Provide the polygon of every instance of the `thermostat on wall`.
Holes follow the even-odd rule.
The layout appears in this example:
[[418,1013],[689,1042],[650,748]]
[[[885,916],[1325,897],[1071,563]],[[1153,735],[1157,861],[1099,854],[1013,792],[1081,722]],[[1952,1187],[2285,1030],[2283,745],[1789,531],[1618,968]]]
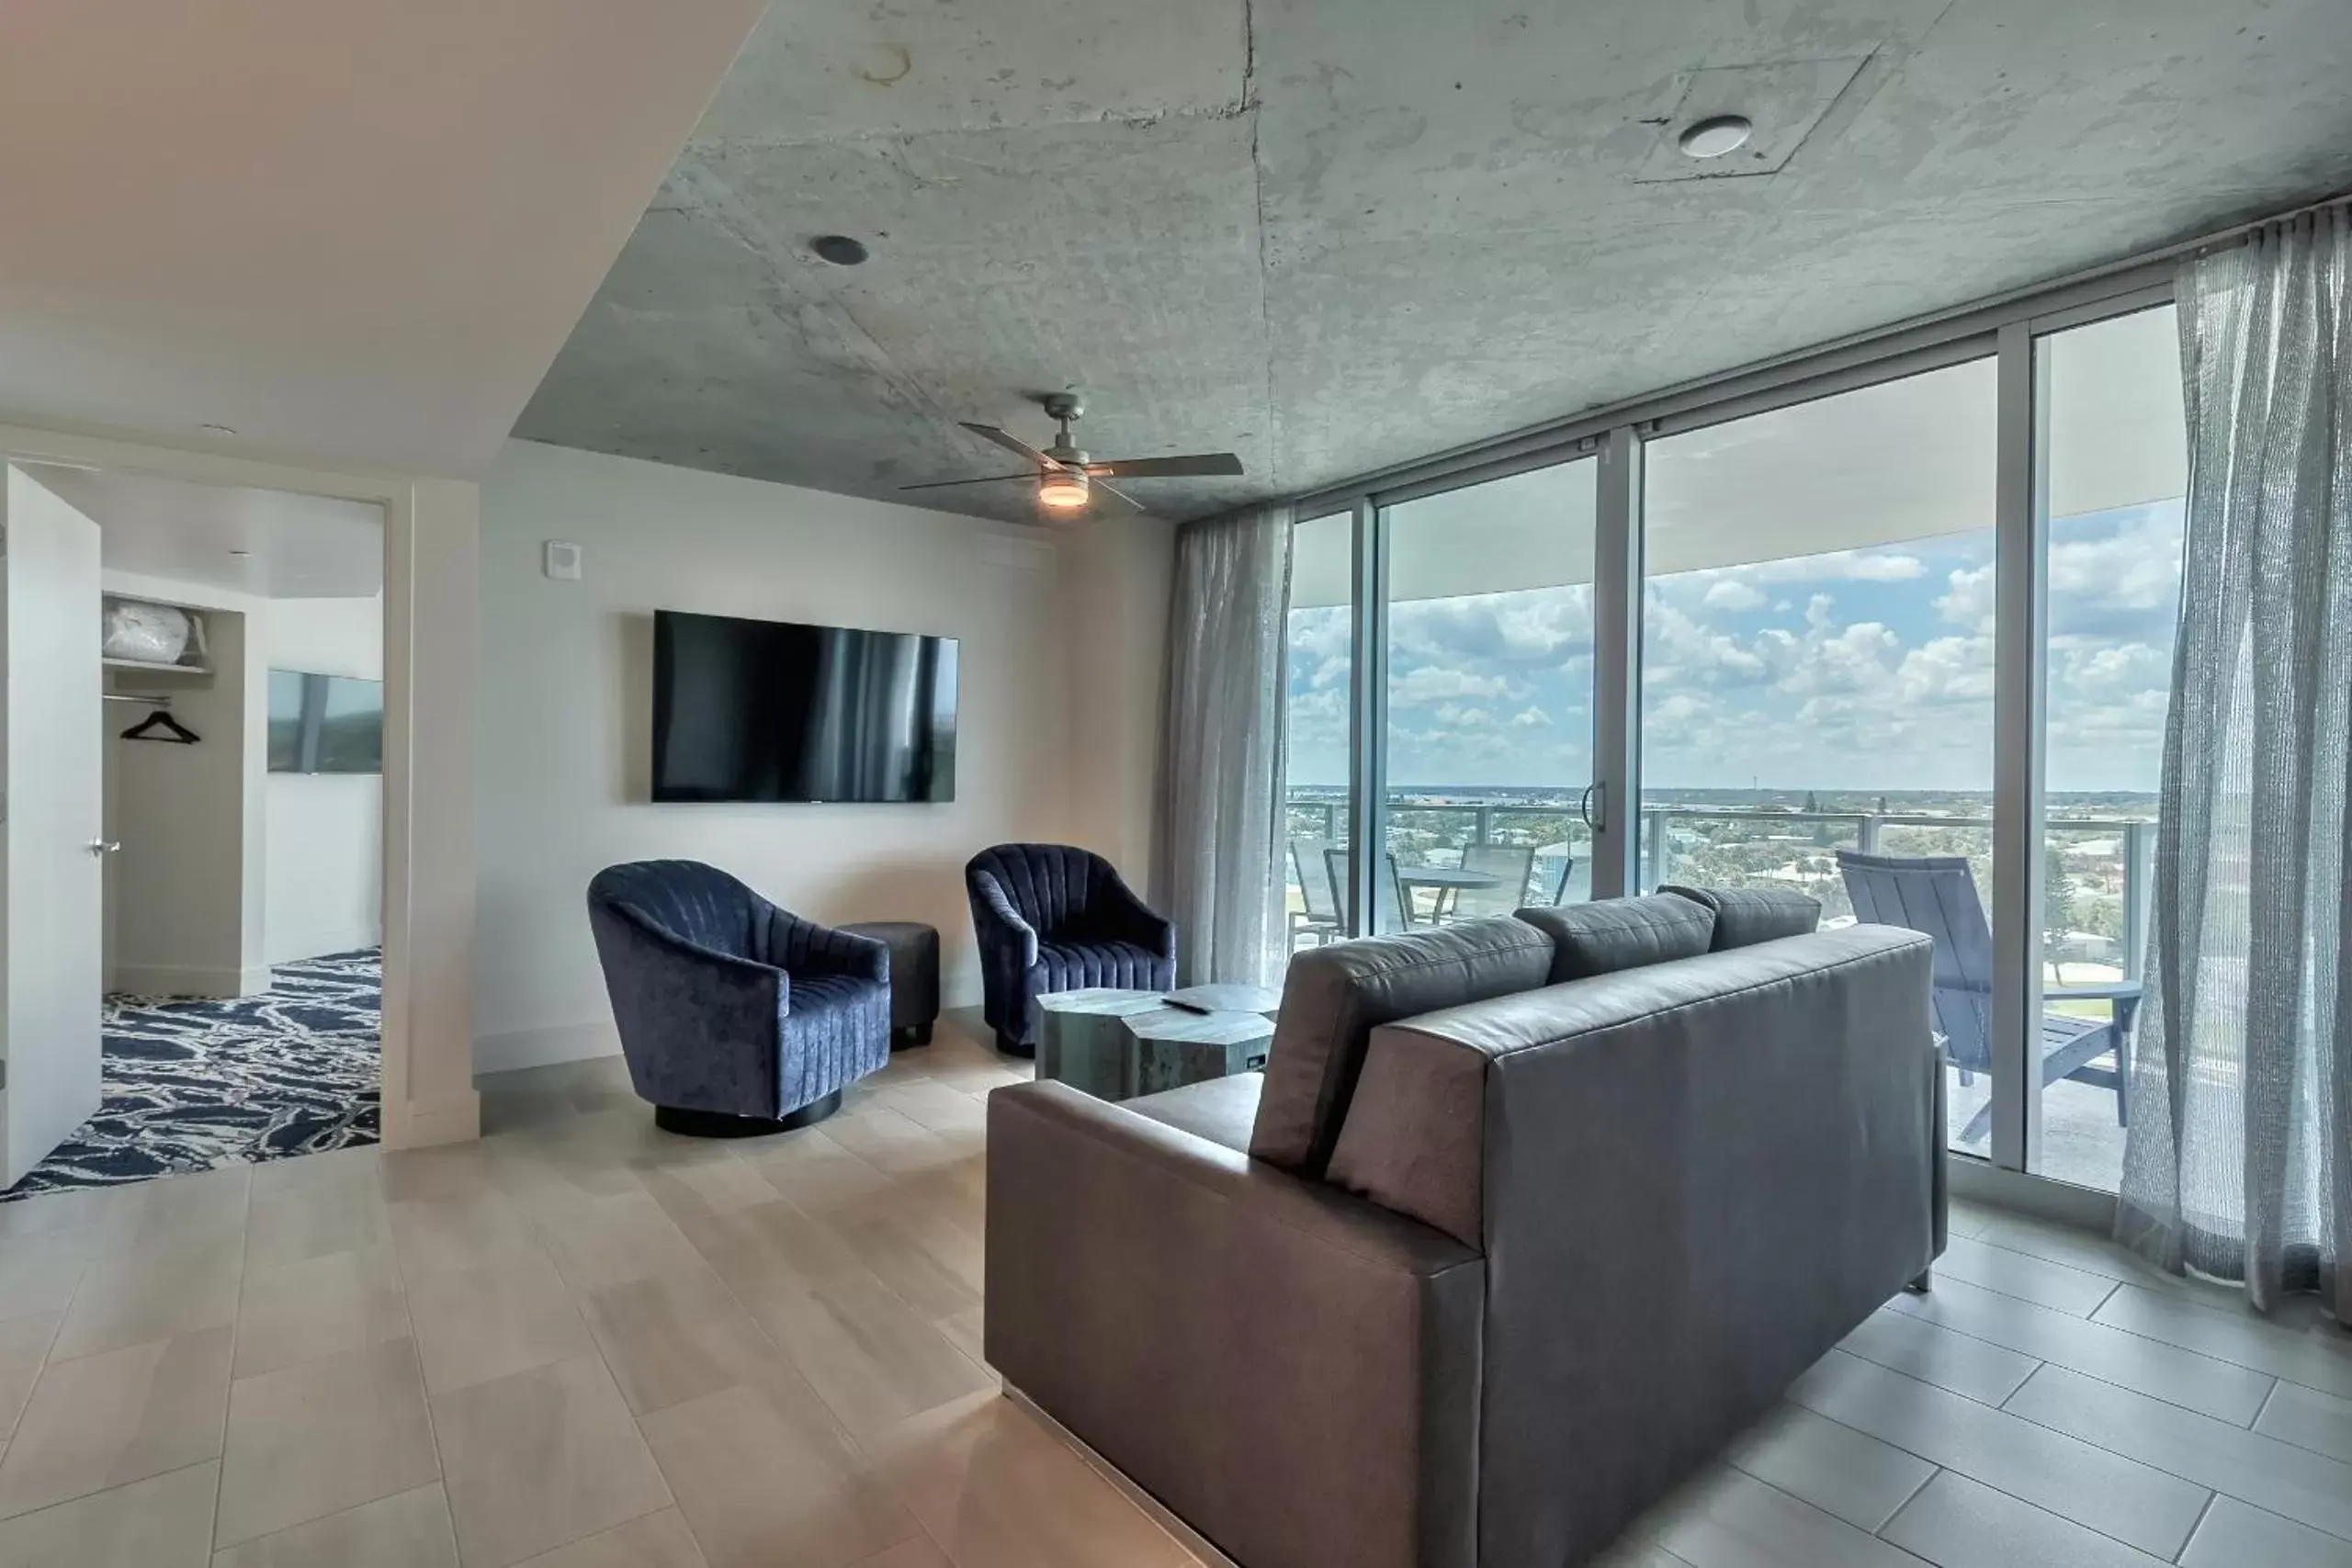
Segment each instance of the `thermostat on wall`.
[[572,581],[580,581],[582,574],[582,547],[575,543],[549,540],[544,544],[544,573],[550,580]]

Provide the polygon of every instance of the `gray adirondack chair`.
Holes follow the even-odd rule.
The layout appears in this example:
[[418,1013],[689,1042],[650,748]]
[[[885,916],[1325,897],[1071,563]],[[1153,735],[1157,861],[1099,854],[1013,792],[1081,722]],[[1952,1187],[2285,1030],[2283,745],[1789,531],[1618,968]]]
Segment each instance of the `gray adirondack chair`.
[[[1933,1027],[1946,1037],[1949,1056],[1965,1084],[1992,1068],[1987,1005],[1992,989],[1993,953],[1989,925],[1967,861],[1962,857],[1889,857],[1839,850],[1836,855],[1859,921],[1904,927],[1930,936],[1934,942],[1931,1008]],[[2124,1089],[2132,1028],[2143,988],[2139,982],[2043,988],[2044,999],[2105,999],[2112,1004],[2111,1017],[2105,1021],[2043,1010],[2041,1025],[2041,1086],[2066,1078],[2114,1090],[2119,1124],[2127,1121]],[[1965,1125],[1960,1142],[1982,1139],[1992,1119],[1989,1103]],[[2113,1067],[2094,1065],[2112,1055]]]
[[1294,946],[1301,938],[1311,937],[1316,945],[1340,935],[1343,926],[1328,857],[1329,847],[1328,840],[1318,836],[1295,835],[1288,840],[1295,872],[1301,888],[1304,912],[1294,912],[1291,918]]

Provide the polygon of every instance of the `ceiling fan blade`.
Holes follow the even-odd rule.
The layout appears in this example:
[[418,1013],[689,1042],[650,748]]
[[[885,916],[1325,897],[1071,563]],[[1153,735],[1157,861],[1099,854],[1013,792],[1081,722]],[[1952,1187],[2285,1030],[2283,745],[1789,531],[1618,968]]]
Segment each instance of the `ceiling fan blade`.
[[962,422],[965,429],[1012,452],[1042,468],[1058,468],[1063,465],[1001,428],[969,422]]
[[1229,452],[1159,457],[1109,459],[1087,464],[1090,475],[1114,478],[1240,476],[1245,471],[1238,457]]
[[921,491],[967,485],[1004,482],[1012,480],[1034,481],[1038,476],[1035,470],[1012,474],[910,484],[898,487],[900,491]]
[[1097,476],[1091,478],[1090,490],[1095,494],[1111,498],[1129,511],[1140,513],[1148,510],[1133,497]]

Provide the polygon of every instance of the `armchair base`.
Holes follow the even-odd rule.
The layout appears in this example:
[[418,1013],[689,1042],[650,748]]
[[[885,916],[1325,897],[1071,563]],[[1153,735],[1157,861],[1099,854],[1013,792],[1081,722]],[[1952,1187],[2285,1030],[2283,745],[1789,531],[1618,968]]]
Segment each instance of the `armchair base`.
[[995,1048],[1001,1054],[1023,1059],[1034,1059],[1036,1054],[1036,1043],[1023,1041],[1001,1030],[996,1032],[994,1041]]
[[777,1119],[737,1116],[729,1113],[656,1105],[655,1122],[662,1130],[684,1136],[712,1138],[737,1138],[764,1135],[808,1126],[822,1121],[840,1110],[843,1100],[842,1090],[838,1090]]

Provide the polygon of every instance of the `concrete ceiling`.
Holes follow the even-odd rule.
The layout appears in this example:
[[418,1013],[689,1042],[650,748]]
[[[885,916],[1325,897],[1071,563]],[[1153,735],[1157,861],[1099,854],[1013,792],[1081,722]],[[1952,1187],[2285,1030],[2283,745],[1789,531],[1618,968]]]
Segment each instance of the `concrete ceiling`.
[[413,472],[468,476],[487,466],[762,11],[765,0],[413,0],[370,5],[267,0],[155,5],[142,0],[20,0],[7,8],[0,91],[0,420]]
[[102,565],[108,570],[268,598],[372,597],[383,589],[382,510],[373,503],[250,488],[216,486],[133,474],[28,464],[23,468],[99,527]]
[[[1231,448],[1249,465],[1243,480],[1134,482],[1154,511],[1182,518],[1355,474],[2051,276],[2352,186],[2352,7],[2335,0],[1641,0],[1531,8],[1521,0],[1335,6],[1312,0],[866,0],[846,7],[777,7],[754,34],[515,431],[534,439],[878,497],[905,482],[1007,471],[1002,456],[956,428],[959,418],[1001,423],[1041,446],[1051,428],[1023,395],[1078,382],[1090,396],[1082,445],[1115,456]],[[1758,121],[1756,142],[1716,167],[1681,158],[1669,138],[1696,115],[1736,107]],[[922,497],[1000,517],[1030,514],[1016,485]],[[828,231],[865,239],[874,256],[858,269],[829,267],[805,247]]]

